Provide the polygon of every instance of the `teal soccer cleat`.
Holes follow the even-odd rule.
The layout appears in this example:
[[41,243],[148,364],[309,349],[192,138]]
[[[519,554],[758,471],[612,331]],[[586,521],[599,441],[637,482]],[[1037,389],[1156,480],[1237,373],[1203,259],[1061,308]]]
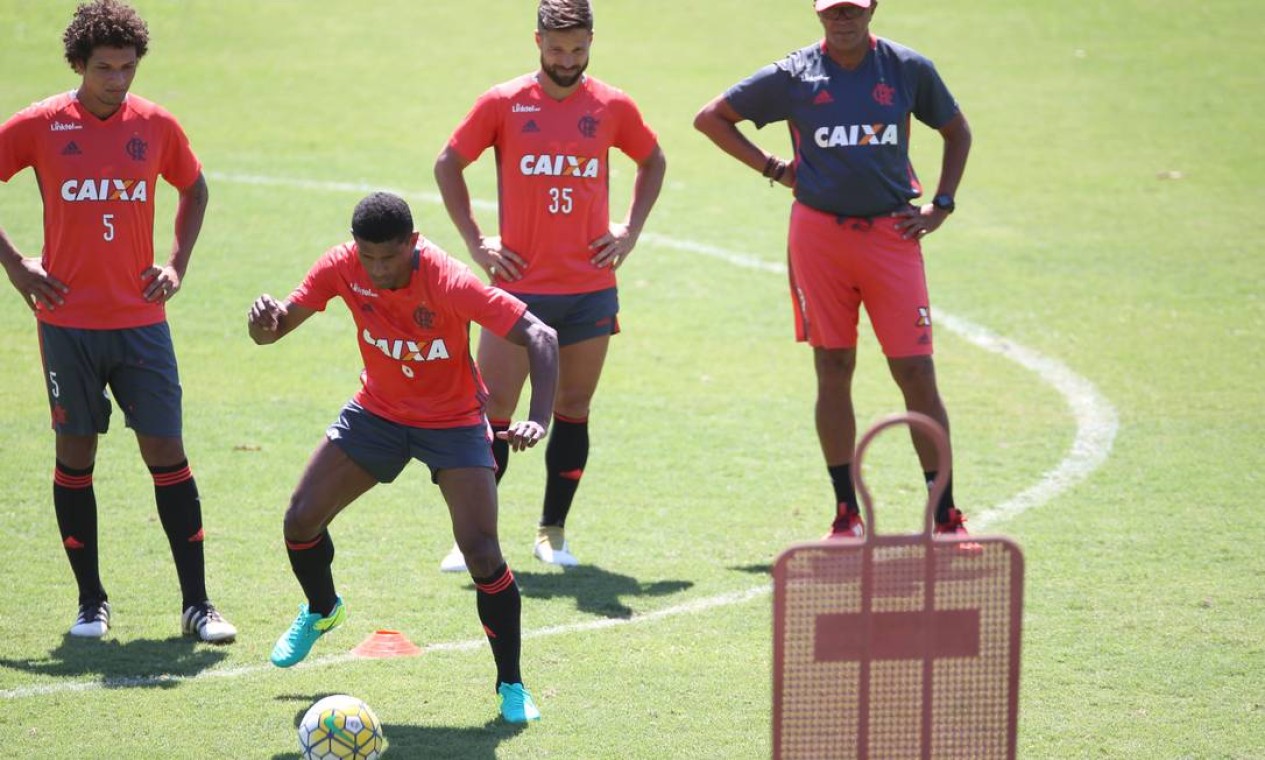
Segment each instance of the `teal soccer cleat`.
[[501,683],[498,687],[501,714],[504,720],[509,723],[524,723],[541,719],[541,715],[530,694],[521,683]]
[[287,632],[279,638],[270,656],[271,663],[279,667],[290,667],[302,661],[310,651],[317,639],[343,622],[346,617],[346,609],[341,597],[337,597],[335,606],[329,616],[309,612],[308,604],[304,604],[300,606],[298,615]]

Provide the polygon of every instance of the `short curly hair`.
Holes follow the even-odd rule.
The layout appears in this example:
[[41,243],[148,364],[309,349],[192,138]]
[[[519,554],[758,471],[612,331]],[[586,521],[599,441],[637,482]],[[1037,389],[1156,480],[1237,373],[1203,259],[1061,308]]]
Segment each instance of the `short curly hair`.
[[138,60],[146,54],[148,48],[149,34],[147,25],[134,8],[118,0],[93,0],[79,5],[72,20],[63,35],[65,58],[72,68],[86,64],[94,49],[101,46],[121,48],[134,47]]
[[593,22],[593,14],[590,0],[540,0],[538,8],[538,21],[537,28],[539,32],[554,31],[564,31],[576,29],[582,29],[592,32],[594,27]]
[[408,204],[399,196],[385,192],[376,192],[360,200],[353,213],[352,224],[352,233],[355,238],[371,243],[399,242],[408,239],[414,231],[413,219]]

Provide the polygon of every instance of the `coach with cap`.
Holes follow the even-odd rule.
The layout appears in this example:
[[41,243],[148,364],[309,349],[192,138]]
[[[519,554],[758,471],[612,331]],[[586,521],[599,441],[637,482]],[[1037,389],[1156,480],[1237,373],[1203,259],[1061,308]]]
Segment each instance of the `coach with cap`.
[[[704,106],[693,123],[719,147],[771,181],[794,189],[788,243],[791,294],[798,340],[812,345],[817,379],[816,428],[834,489],[836,506],[831,535],[860,536],[864,533],[850,472],[856,436],[851,384],[855,366],[859,309],[863,303],[908,410],[927,414],[949,430],[948,417],[938,391],[932,355],[932,325],[920,241],[942,225],[955,210],[955,197],[972,141],[967,121],[930,60],[910,48],[873,35],[869,28],[879,3],[875,0],[816,0],[814,6],[825,37],[756,72]],[[944,141],[939,181],[929,203],[912,205],[924,192],[909,160],[910,114],[939,133]],[[789,162],[756,146],[736,126],[746,119],[759,128],[776,121],[788,122],[794,154]],[[937,533],[965,533],[964,518],[954,503],[951,480],[936,510]],[[913,442],[929,485],[937,473],[936,451],[930,439],[914,431]]]

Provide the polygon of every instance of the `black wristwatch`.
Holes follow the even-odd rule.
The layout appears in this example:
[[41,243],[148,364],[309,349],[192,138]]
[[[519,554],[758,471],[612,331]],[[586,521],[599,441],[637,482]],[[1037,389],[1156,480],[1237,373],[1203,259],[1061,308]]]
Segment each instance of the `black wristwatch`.
[[938,194],[932,200],[932,206],[951,214],[955,209],[955,202],[953,196],[946,194]]

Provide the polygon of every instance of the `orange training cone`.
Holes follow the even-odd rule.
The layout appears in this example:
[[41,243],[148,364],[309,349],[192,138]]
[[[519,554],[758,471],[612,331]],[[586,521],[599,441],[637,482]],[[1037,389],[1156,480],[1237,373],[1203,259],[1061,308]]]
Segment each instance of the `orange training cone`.
[[414,644],[401,632],[393,630],[377,630],[369,636],[360,644],[352,650],[352,653],[360,657],[376,659],[419,655],[422,653],[422,649]]

